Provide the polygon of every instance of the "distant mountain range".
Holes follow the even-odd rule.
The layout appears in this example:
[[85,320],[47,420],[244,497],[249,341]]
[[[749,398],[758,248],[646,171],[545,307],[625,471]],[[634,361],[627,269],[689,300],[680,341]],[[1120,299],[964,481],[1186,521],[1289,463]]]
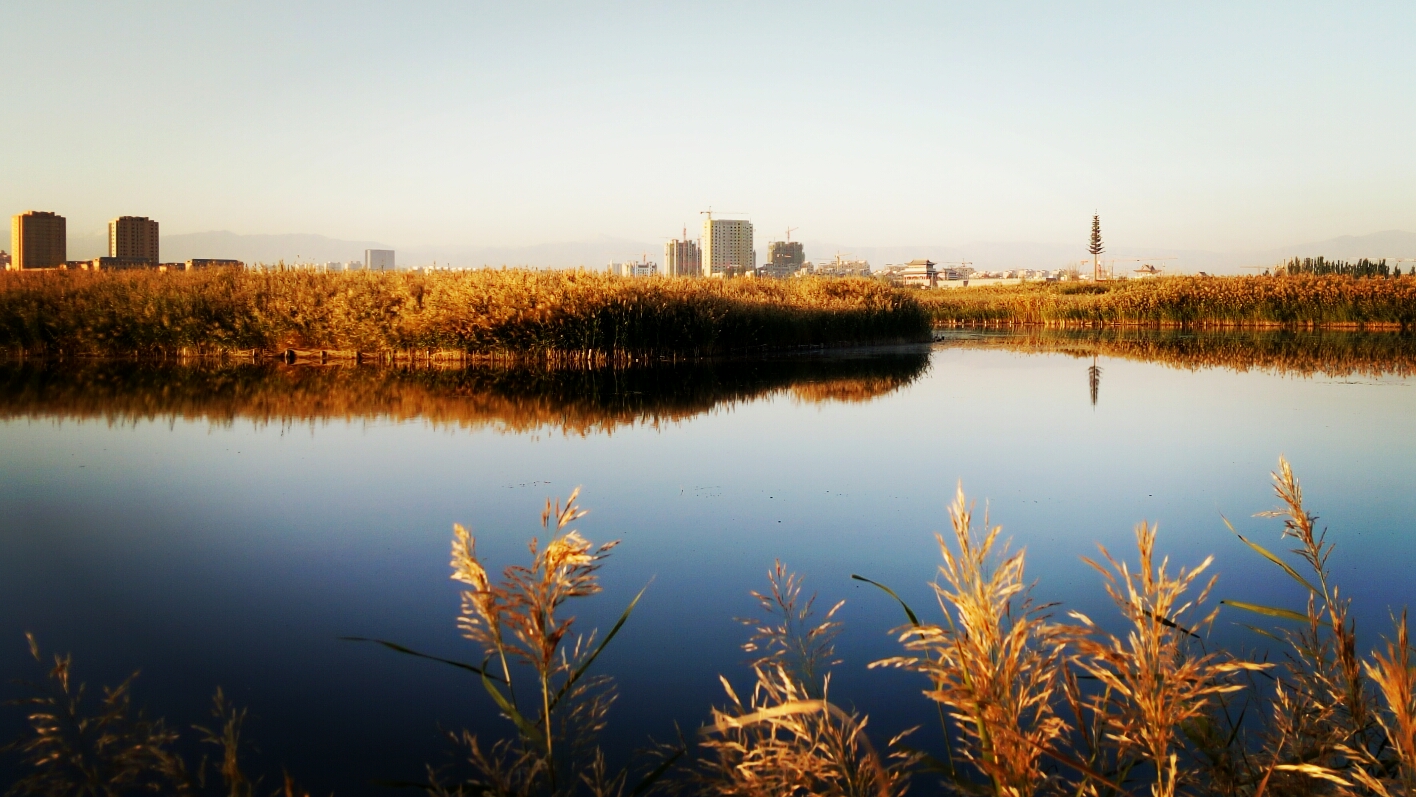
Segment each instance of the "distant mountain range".
[[[361,261],[365,249],[394,249],[399,266],[441,264],[463,267],[508,265],[555,268],[582,266],[599,269],[609,262],[635,259],[645,254],[656,263],[662,260],[663,241],[638,241],[608,237],[520,247],[432,246],[405,247],[373,241],[342,240],[314,234],[252,235],[215,231],[161,236],[161,259],[171,262],[197,258],[235,258],[249,263]],[[1346,236],[1274,249],[1225,252],[1211,250],[1115,248],[1103,258],[1144,258],[1174,273],[1252,273],[1294,256],[1352,260],[1360,258],[1416,258],[1416,233],[1394,230],[1359,236]],[[923,257],[942,262],[970,261],[975,269],[1058,268],[1087,257],[1083,247],[1059,244],[1004,242],[976,242],[964,245],[856,246],[809,240],[804,244],[808,260],[829,261],[838,253],[881,266]],[[99,235],[69,235],[69,259],[92,258],[106,253],[106,237]],[[758,242],[759,261],[765,258],[766,239]],[[1118,271],[1136,261],[1117,262]],[[8,252],[8,229],[3,243]]]

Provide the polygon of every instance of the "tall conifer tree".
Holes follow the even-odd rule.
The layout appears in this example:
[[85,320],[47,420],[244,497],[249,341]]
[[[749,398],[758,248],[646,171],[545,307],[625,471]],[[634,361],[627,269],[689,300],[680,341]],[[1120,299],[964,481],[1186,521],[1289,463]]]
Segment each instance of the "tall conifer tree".
[[1088,248],[1089,253],[1093,255],[1093,279],[1095,283],[1099,278],[1099,263],[1098,256],[1105,251],[1102,240],[1099,219],[1099,214],[1093,216],[1090,244]]

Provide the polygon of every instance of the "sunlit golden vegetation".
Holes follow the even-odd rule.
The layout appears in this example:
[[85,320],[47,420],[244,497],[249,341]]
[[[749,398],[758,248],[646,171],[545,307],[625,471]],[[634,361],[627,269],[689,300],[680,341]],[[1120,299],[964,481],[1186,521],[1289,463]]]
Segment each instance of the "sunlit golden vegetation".
[[1297,327],[1386,327],[1409,328],[1416,320],[1416,277],[1370,279],[1336,275],[1300,276],[1172,277],[1093,283],[1069,282],[959,288],[918,292],[918,298],[937,326],[1000,326],[1023,325],[1056,326]]
[[96,272],[81,271],[9,272],[0,273],[0,348],[33,353],[110,356],[282,352],[291,349],[384,355],[397,352],[440,352],[488,356],[609,358],[695,356],[754,349],[925,339],[929,323],[912,296],[868,280],[710,280],[679,278],[627,279],[596,272],[513,269],[452,272],[375,272],[321,273],[303,270],[162,272],[148,271]]
[[773,358],[745,358],[609,368],[487,366],[459,368],[355,365],[316,366],[194,361],[180,364],[107,360],[0,362],[0,418],[92,418],[114,423],[183,418],[225,425],[237,421],[284,425],[359,419],[421,420],[437,427],[488,428],[506,432],[557,431],[574,434],[609,432],[628,426],[673,423],[721,408],[782,394],[807,403],[868,401],[900,389],[921,376],[928,369],[928,347],[913,346],[860,357],[801,355]]
[[1154,363],[1191,370],[1221,368],[1239,371],[1262,370],[1293,376],[1410,376],[1416,373],[1416,337],[1408,332],[1249,330],[1218,331],[1154,330],[1120,328],[1076,329],[1038,327],[1007,330],[961,330],[942,333],[938,344],[949,348],[994,349],[1030,354],[1060,354],[1085,359],[1104,357]]
[[[801,579],[778,562],[768,573],[770,591],[753,594],[763,613],[749,621],[747,682],[723,676],[724,700],[692,737],[651,746],[626,769],[608,764],[599,742],[609,730],[615,683],[593,665],[647,595],[642,589],[606,634],[579,631],[573,613],[579,603],[601,592],[600,573],[616,543],[595,545],[572,527],[583,515],[575,493],[541,513],[545,539],[531,539],[528,565],[511,564],[495,576],[468,529],[454,526],[451,567],[462,594],[457,627],[476,649],[469,662],[426,656],[394,642],[359,639],[460,669],[476,693],[506,722],[500,739],[449,732],[461,763],[429,769],[426,780],[397,784],[437,795],[634,795],[661,792],[702,795],[890,797],[914,790],[974,797],[1371,796],[1416,794],[1416,675],[1405,612],[1393,619],[1393,634],[1368,653],[1359,646],[1351,604],[1333,581],[1333,544],[1304,505],[1302,490],[1288,463],[1280,458],[1274,485],[1281,538],[1295,547],[1284,557],[1235,531],[1235,545],[1278,567],[1305,591],[1304,606],[1266,606],[1235,599],[1212,601],[1218,579],[1208,573],[1214,559],[1179,567],[1157,553],[1157,527],[1143,522],[1136,527],[1137,559],[1129,562],[1102,548],[1091,564],[1117,612],[1097,619],[1034,599],[1023,550],[1014,550],[985,516],[980,527],[961,488],[949,509],[950,529],[936,538],[943,562],[933,587],[939,607],[923,617],[883,584],[880,599],[897,601],[908,621],[895,631],[903,652],[870,665],[914,671],[922,680],[921,722],[941,723],[940,747],[914,746],[914,731],[873,739],[867,716],[834,700],[830,687],[841,603],[819,614]],[[57,659],[25,705],[28,730],[15,746],[27,769],[14,794],[203,793],[208,786],[177,751],[178,733],[132,708],[129,683],[87,702],[66,658]],[[249,796],[260,782],[243,770],[242,712],[218,695],[214,712],[221,730],[198,729],[199,738],[223,751],[213,793]],[[1205,645],[1222,605],[1271,646],[1273,655],[1239,656]]]

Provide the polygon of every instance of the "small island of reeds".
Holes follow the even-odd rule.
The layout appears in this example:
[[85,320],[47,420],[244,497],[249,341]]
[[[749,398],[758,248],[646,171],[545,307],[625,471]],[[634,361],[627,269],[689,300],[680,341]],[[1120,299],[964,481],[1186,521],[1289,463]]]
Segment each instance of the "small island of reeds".
[[505,270],[323,273],[301,270],[221,270],[186,272],[132,271],[114,272],[56,271],[0,273],[0,347],[13,354],[79,356],[205,356],[226,354],[386,360],[453,357],[567,360],[596,362],[719,355],[745,351],[928,340],[929,320],[913,296],[865,279],[748,280],[630,279],[583,271]]
[[1416,277],[1370,278],[1336,274],[1220,277],[1180,276],[1092,283],[1075,281],[919,291],[919,300],[938,327],[989,326],[1039,326],[1062,327],[1123,326],[1166,328],[1315,328],[1406,329],[1416,323]]

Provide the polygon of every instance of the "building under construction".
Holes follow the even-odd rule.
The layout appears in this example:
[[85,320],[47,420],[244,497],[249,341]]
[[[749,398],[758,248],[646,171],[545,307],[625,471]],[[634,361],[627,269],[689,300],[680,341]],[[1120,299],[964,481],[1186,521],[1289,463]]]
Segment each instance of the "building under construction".
[[666,241],[665,247],[663,276],[685,276],[696,277],[702,275],[702,262],[701,253],[698,242],[687,238],[685,228],[682,239]]
[[781,279],[793,275],[805,266],[804,248],[802,242],[784,241],[773,241],[768,244],[767,258],[764,268],[765,276]]

